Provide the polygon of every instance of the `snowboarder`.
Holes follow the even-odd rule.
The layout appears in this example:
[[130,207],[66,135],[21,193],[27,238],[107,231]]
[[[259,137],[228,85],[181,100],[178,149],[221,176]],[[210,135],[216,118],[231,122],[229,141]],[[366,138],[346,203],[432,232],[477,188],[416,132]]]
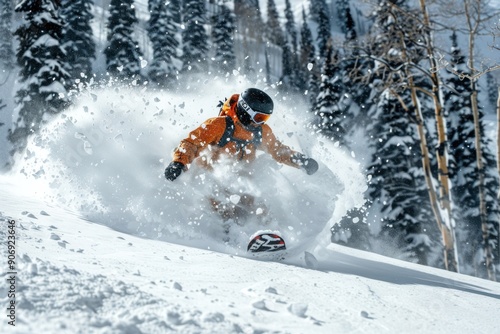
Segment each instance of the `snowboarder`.
[[[256,150],[261,150],[271,155],[276,161],[293,167],[302,169],[310,176],[318,170],[318,163],[313,159],[293,150],[276,139],[270,126],[265,124],[273,112],[274,104],[272,98],[261,90],[254,88],[249,88],[242,93],[233,95],[223,103],[218,117],[209,118],[202,125],[190,132],[188,136],[180,142],[173,155],[173,161],[165,168],[165,176],[167,180],[173,181],[178,178],[183,171],[187,171],[187,165],[194,161],[209,169],[213,169],[218,161],[225,156],[245,164],[250,164],[256,157]],[[237,222],[249,213],[255,213],[256,207],[266,207],[260,203],[256,203],[256,199],[251,194],[242,194],[238,205],[224,204],[214,198],[210,198],[213,208],[218,211],[225,221],[232,219]],[[224,191],[228,198],[231,194],[225,188]]]
[[[313,159],[293,150],[276,139],[270,126],[265,123],[273,113],[274,103],[270,96],[261,90],[254,88],[249,88],[241,94],[234,94],[223,103],[219,116],[208,119],[202,125],[190,132],[188,136],[180,142],[173,155],[173,160],[165,170],[165,176],[167,180],[173,181],[178,178],[182,171],[187,171],[187,165],[195,160],[211,170],[222,155],[227,155],[244,163],[251,163],[256,157],[256,150],[261,150],[269,154],[278,162],[294,167],[303,169],[310,176],[318,170],[318,163]],[[209,149],[211,156],[197,159],[201,153]]]

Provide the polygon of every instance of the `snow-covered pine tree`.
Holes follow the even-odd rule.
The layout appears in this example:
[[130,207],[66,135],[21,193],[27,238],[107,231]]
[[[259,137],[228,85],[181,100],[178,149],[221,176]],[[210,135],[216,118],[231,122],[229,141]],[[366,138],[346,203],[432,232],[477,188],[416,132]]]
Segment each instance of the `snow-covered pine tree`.
[[207,14],[204,0],[184,0],[185,11],[183,17],[185,28],[182,33],[183,54],[181,58],[183,62],[182,70],[191,72],[192,73],[199,73],[208,70],[208,45],[209,39],[204,26],[207,19]]
[[331,228],[332,235],[331,240],[332,242],[344,245],[350,247],[367,251],[371,250],[371,237],[367,217],[367,208],[370,203],[366,203],[362,207],[350,209],[345,216],[343,216],[341,220]]
[[[349,133],[360,129],[364,130],[368,121],[367,112],[379,92],[371,88],[367,83],[373,68],[373,61],[369,58],[361,55],[360,50],[360,45],[356,39],[356,31],[351,16],[349,7],[347,7],[346,15],[343,17],[347,20],[344,45],[340,52],[342,52],[342,59],[339,65],[339,75],[342,81],[342,86],[343,90],[340,104],[344,107],[344,119],[343,126]],[[355,139],[362,139],[357,132]]]
[[20,87],[15,97],[17,119],[8,136],[13,145],[15,151],[22,151],[25,147],[28,136],[38,131],[49,114],[56,114],[69,104],[66,87],[69,76],[65,69],[63,62],[65,54],[61,44],[63,22],[59,15],[57,1],[49,0],[24,0],[16,6],[15,11],[24,14],[24,21],[15,32],[19,42],[16,57],[20,67],[19,78]]
[[341,79],[338,75],[337,56],[333,51],[331,46],[329,46],[321,76],[321,82],[313,111],[315,116],[312,125],[314,130],[335,142],[339,142],[341,146],[345,146],[345,130],[341,125],[343,116],[342,109],[339,104],[341,98],[340,94],[342,90],[341,83]]
[[153,57],[148,72],[149,79],[155,84],[162,88],[171,86],[176,79],[177,69],[172,61],[175,59],[179,42],[176,38],[177,27],[176,27],[171,9],[164,0],[148,0],[148,9],[150,13],[147,30],[149,38],[152,44],[153,52]]
[[170,15],[173,21],[176,25],[180,25],[182,22],[182,0],[169,0],[171,1],[166,1],[165,4]]
[[282,46],[282,76],[279,78],[282,83],[282,89],[286,92],[295,91],[295,77],[294,64],[293,53],[291,50],[289,42],[286,38]]
[[[327,10],[320,10],[318,13],[317,43],[318,47],[318,53],[322,61],[327,57],[328,50],[329,46],[332,42],[331,29],[330,19]],[[326,8],[326,0],[316,0],[321,8]]]
[[310,0],[309,3],[309,13],[311,20],[317,23],[319,23],[320,19],[319,18],[319,13],[323,12],[324,13],[329,13],[329,10],[325,0]]
[[0,0],[0,69],[7,71],[13,69],[15,64],[14,61],[14,54],[12,32],[13,0]]
[[285,27],[285,33],[289,36],[288,40],[291,46],[291,50],[295,56],[298,52],[298,35],[295,22],[294,15],[293,11],[292,10],[290,0],[285,0],[285,16],[286,20]]
[[134,38],[134,32],[135,26],[138,22],[134,5],[134,0],[111,0],[109,7],[109,17],[107,26],[108,30],[107,41],[107,45],[104,52],[106,56],[107,72],[114,78],[125,83],[130,82],[141,78],[141,69],[140,58],[143,56],[138,43]]
[[345,35],[346,41],[356,41],[357,37],[357,35],[355,23],[351,13],[350,6],[348,5],[346,9],[344,27],[345,25]]
[[[482,231],[482,222],[479,208],[478,173],[476,155],[474,121],[473,117],[470,97],[471,93],[470,86],[467,80],[461,80],[455,73],[449,73],[446,78],[446,85],[444,94],[445,108],[447,115],[448,138],[450,155],[449,172],[452,183],[451,194],[455,205],[453,212],[457,227],[457,234],[458,244],[462,247],[458,249],[462,273],[473,274],[484,278],[488,278],[485,265],[486,247],[490,247],[494,250],[498,250],[497,238],[500,215],[496,194],[499,185],[496,170],[496,163],[494,155],[490,150],[491,144],[489,139],[484,135],[483,112],[479,107],[482,146],[482,154],[484,170],[484,181],[488,216],[485,218],[488,231]],[[465,57],[458,46],[456,34],[453,34],[450,66],[454,72],[466,74],[470,71],[467,65]]]
[[[351,43],[345,43],[346,47],[342,49],[343,55],[341,62],[339,63],[338,76],[340,77],[342,90],[339,95],[341,96],[339,104],[343,109],[344,117],[342,121],[342,126],[349,133],[348,142],[353,140],[360,141],[367,140],[361,134],[366,132],[366,128],[371,119],[368,115],[368,111],[376,101],[380,93],[368,84],[372,73],[371,71],[374,67],[372,60],[362,56],[357,52],[358,46],[355,41]],[[354,142],[354,147],[365,147]]]
[[302,10],[302,16],[303,20],[300,32],[301,36],[300,42],[299,77],[303,78],[299,87],[307,95],[311,108],[315,104],[317,95],[319,91],[319,67],[316,61],[315,48],[311,31],[308,24],[304,7]]
[[93,76],[92,65],[92,61],[95,57],[96,47],[93,36],[93,32],[90,23],[93,18],[92,10],[93,0],[62,0],[61,5],[61,16],[65,22],[63,32],[62,45],[66,53],[65,63],[68,65],[67,70],[70,76],[68,83],[68,89],[81,81],[89,81]]
[[221,75],[225,75],[232,72],[236,67],[236,59],[234,51],[234,35],[236,27],[235,26],[235,18],[233,12],[222,2],[218,4],[218,10],[212,17],[212,48],[214,51],[214,62]]
[[439,243],[434,242],[437,233],[432,210],[430,205],[421,163],[421,154],[416,126],[411,111],[402,106],[403,102],[407,107],[412,103],[408,93],[404,93],[397,98],[390,93],[390,89],[386,89],[381,96],[378,105],[371,110],[371,117],[373,121],[368,130],[369,136],[374,139],[369,144],[374,152],[368,171],[371,176],[368,192],[369,197],[372,202],[381,208],[381,214],[383,218],[381,231],[379,236],[383,243],[391,244],[402,252],[405,259],[427,265],[434,260],[438,253],[434,253],[435,247],[439,248]]
[[498,98],[498,89],[500,85],[500,84],[493,74],[491,72],[487,72],[486,76],[487,88],[487,94],[489,102],[493,110],[494,109],[495,109]]
[[349,11],[349,16],[350,14],[350,1],[348,0],[335,0],[335,5],[337,12],[337,17],[339,24],[340,29],[342,33],[346,34],[347,32],[347,28],[346,24],[347,20],[347,11]]
[[[286,61],[284,54],[282,63],[287,62],[290,67],[290,74],[286,80],[290,80],[287,86],[294,91],[298,91],[302,90],[302,88],[304,77],[301,75],[299,59],[298,42],[298,35],[295,22],[294,15],[291,7],[290,0],[285,0],[285,19],[286,17],[285,26],[285,41],[289,50]],[[283,73],[285,79],[285,68],[283,65]]]
[[267,12],[266,33],[266,37],[269,42],[278,46],[283,47],[285,42],[284,33],[282,29],[280,24],[280,20],[275,1],[273,0],[267,0]]
[[260,5],[258,0],[234,0],[234,12],[236,16],[237,20],[237,29],[240,33],[248,38],[257,40],[257,41],[261,42],[264,34],[264,26],[263,21],[260,10]]
[[[238,34],[242,37],[241,46],[242,52],[241,67],[243,67],[245,74],[251,75],[256,72],[254,66],[261,55],[262,45],[265,39],[265,32],[266,26],[263,21],[258,0],[234,0],[234,11],[236,18],[236,25]],[[268,53],[268,57],[273,56]]]

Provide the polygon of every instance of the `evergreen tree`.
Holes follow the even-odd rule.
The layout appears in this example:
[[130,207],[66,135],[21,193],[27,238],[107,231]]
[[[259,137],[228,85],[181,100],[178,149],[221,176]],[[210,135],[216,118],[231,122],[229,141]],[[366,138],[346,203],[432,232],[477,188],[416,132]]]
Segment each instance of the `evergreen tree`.
[[[446,81],[448,87],[444,93],[445,109],[448,114],[448,134],[450,157],[449,171],[453,186],[451,190],[451,194],[455,204],[453,212],[457,223],[457,232],[460,260],[462,272],[487,277],[483,250],[486,246],[485,242],[494,249],[498,249],[497,238],[498,234],[499,210],[496,194],[499,185],[496,173],[496,163],[494,155],[490,150],[491,144],[489,139],[484,134],[483,113],[480,107],[480,130],[482,142],[484,171],[486,199],[486,205],[488,209],[487,225],[491,236],[489,240],[483,240],[480,211],[479,210],[479,194],[477,176],[479,172],[477,168],[474,123],[470,98],[471,92],[467,80],[461,80],[456,74],[448,74]],[[452,34],[451,66],[456,73],[468,73],[469,69],[457,43],[456,33]]]
[[288,39],[291,45],[291,50],[295,56],[296,55],[298,54],[298,36],[293,12],[291,7],[290,0],[285,0],[285,15],[286,21],[285,26],[285,30],[288,36],[289,36]]
[[[331,44],[331,40],[332,38],[331,33],[331,29],[329,16],[327,10],[322,10],[318,12],[318,24],[317,37],[318,53],[323,61],[326,57],[328,52],[329,44]],[[317,0],[321,8],[326,8],[326,0]]]
[[38,131],[47,114],[54,114],[60,112],[68,103],[66,87],[69,76],[64,68],[63,61],[65,54],[61,44],[63,22],[58,14],[57,2],[50,0],[25,0],[16,6],[16,12],[22,12],[25,20],[14,33],[20,42],[17,51],[17,61],[20,67],[19,77],[20,87],[15,96],[18,117],[8,138],[14,145],[14,149],[19,151],[25,148],[27,137],[31,134]]
[[[301,75],[298,46],[298,36],[293,12],[291,7],[290,0],[286,0],[285,15],[286,20],[285,25],[285,42],[286,44],[283,50],[283,59],[282,64],[288,63],[289,69],[283,65],[283,82],[288,82],[288,89],[295,91],[299,91],[303,89],[303,82],[304,78]],[[285,70],[291,74],[286,75]],[[286,56],[284,55],[286,50]]]
[[365,203],[365,205],[359,208],[350,209],[345,216],[341,219],[339,223],[334,225],[331,229],[332,236],[331,238],[332,242],[344,245],[350,247],[367,251],[371,250],[371,238],[367,218],[367,209],[366,207],[368,203]]
[[337,16],[339,21],[339,25],[341,30],[345,35],[347,40],[351,41],[356,39],[357,35],[353,18],[351,13],[350,4],[350,0],[336,0]]
[[183,51],[182,59],[183,63],[183,71],[200,72],[208,70],[208,61],[207,57],[208,49],[208,36],[205,30],[206,16],[205,0],[184,0],[185,10],[183,20],[184,20],[185,28],[182,33]]
[[487,84],[487,94],[490,104],[491,105],[494,110],[495,108],[497,103],[498,97],[498,88],[500,85],[497,80],[491,72],[487,72],[486,76]]
[[[370,178],[368,193],[371,200],[381,206],[381,213],[383,218],[380,236],[384,242],[393,244],[396,249],[400,249],[406,259],[427,265],[433,257],[435,230],[427,223],[433,221],[433,214],[429,203],[427,190],[421,165],[421,154],[416,127],[411,113],[404,109],[398,99],[386,90],[383,94],[379,103],[372,111],[373,124],[369,128],[369,136],[374,139],[369,143],[374,152],[369,170]],[[399,96],[407,106],[412,104],[408,93]]]
[[350,16],[350,1],[348,0],[335,0],[335,3],[337,12],[337,16],[341,32],[345,34],[347,33],[347,28],[346,24],[347,20],[347,14],[348,10]]
[[[357,140],[361,139],[357,130],[361,130],[365,129],[368,121],[367,113],[379,92],[371,86],[366,84],[366,78],[370,76],[371,70],[374,66],[372,60],[360,54],[360,46],[355,37],[356,33],[354,29],[346,29],[346,40],[343,47],[340,51],[342,54],[342,59],[339,65],[339,75],[342,81],[342,96],[340,104],[344,109],[344,115],[343,126],[348,132],[357,133],[353,138]],[[350,17],[350,12],[348,12],[346,17]]]
[[262,41],[262,37],[264,33],[264,26],[263,21],[261,15],[259,1],[257,0],[234,0],[234,12],[237,18],[238,22],[238,29],[241,34],[249,38],[254,39],[260,42]]
[[63,33],[62,44],[66,52],[66,56],[67,70],[70,76],[68,83],[68,88],[81,80],[88,81],[92,76],[92,60],[95,59],[96,46],[94,41],[92,29],[90,23],[93,17],[91,11],[94,0],[63,0],[61,4],[61,15],[65,22]]
[[212,47],[215,51],[215,62],[223,75],[230,72],[236,68],[236,58],[234,52],[234,44],[235,20],[234,15],[231,11],[225,4],[221,3],[217,12],[212,18],[212,37],[213,43]]
[[355,25],[354,20],[351,13],[350,6],[347,6],[345,16],[345,22],[343,26],[345,27],[345,35],[346,41],[355,41],[357,38],[357,34]]
[[307,93],[311,107],[315,104],[317,95],[319,91],[319,79],[318,68],[316,64],[315,47],[313,41],[312,33],[307,22],[307,17],[303,8],[302,13],[303,20],[300,33],[301,34],[300,45],[299,71],[300,77],[304,79],[300,81],[299,89]]
[[176,25],[180,25],[182,22],[182,7],[183,1],[181,0],[171,0],[167,2],[164,3],[167,7],[168,12],[169,12],[173,22]]
[[148,73],[150,80],[161,87],[166,87],[170,85],[175,81],[177,69],[173,63],[173,61],[176,57],[177,48],[180,44],[176,38],[176,33],[177,29],[174,23],[174,19],[171,10],[164,0],[149,0],[148,7],[150,14],[147,31],[153,47],[153,58]]
[[258,0],[234,0],[234,12],[237,19],[236,24],[238,33],[242,38],[242,46],[243,62],[242,66],[245,74],[252,75],[255,71],[254,65],[259,60],[261,45],[265,38],[265,25],[261,16],[260,6]]
[[332,48],[330,47],[327,54],[321,76],[321,83],[319,89],[319,91],[313,111],[314,111],[315,119],[313,123],[313,128],[318,132],[335,142],[339,142],[342,147],[345,143],[345,130],[341,125],[341,121],[343,117],[342,110],[339,105],[341,88],[340,86],[341,80],[337,73],[338,69],[337,64],[338,59],[333,53]]
[[293,54],[290,48],[288,41],[284,41],[282,48],[282,75],[280,79],[282,82],[283,86],[282,86],[285,91],[295,90],[295,75],[293,58]]
[[325,0],[310,0],[309,5],[309,12],[311,20],[317,23],[321,22],[319,17],[321,12],[325,13],[329,13],[328,7]]
[[5,70],[9,70],[14,68],[14,52],[12,38],[12,24],[13,8],[11,0],[0,0],[0,68],[3,68]]
[[107,46],[104,52],[106,56],[107,71],[113,77],[125,82],[140,78],[140,59],[142,55],[137,41],[133,37],[135,26],[138,22],[133,4],[134,0],[111,0],[109,7],[109,12]]
[[267,0],[267,16],[266,33],[267,39],[269,42],[281,47],[284,45],[284,34],[279,21],[279,15],[277,10],[275,0]]
[[369,75],[369,69],[373,67],[373,61],[358,55],[355,49],[344,49],[344,55],[339,65],[338,75],[341,82],[340,86],[341,88],[339,105],[343,108],[344,117],[342,121],[342,126],[350,135],[355,134],[352,138],[354,140],[365,140],[359,134],[358,130],[362,130],[363,132],[370,120],[368,112],[377,99],[379,92],[371,86],[366,84],[366,79]]

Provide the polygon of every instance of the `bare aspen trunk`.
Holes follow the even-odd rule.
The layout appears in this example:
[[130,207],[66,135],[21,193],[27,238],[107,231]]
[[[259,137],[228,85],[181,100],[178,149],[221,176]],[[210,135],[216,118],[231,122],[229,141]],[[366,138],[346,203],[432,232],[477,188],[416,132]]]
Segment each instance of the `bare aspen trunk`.
[[[408,81],[408,85],[410,89],[412,103],[415,109],[415,116],[418,134],[419,135],[422,158],[422,166],[423,170],[431,206],[439,231],[441,232],[444,251],[445,266],[447,270],[450,270],[449,265],[449,257],[448,250],[446,246],[450,241],[450,237],[449,230],[443,220],[442,211],[439,206],[439,202],[434,183],[433,184],[432,177],[431,166],[428,147],[424,129],[424,124],[420,104],[417,95],[417,88],[414,83],[413,76],[409,72],[407,67],[405,67],[405,74]],[[406,45],[403,34],[399,32],[402,48],[402,54],[404,61],[408,63],[411,61],[408,57],[406,50]]]
[[440,210],[438,198],[432,179],[431,167],[427,142],[425,134],[421,110],[412,76],[408,75],[408,81],[411,91],[411,97],[415,110],[416,123],[420,141],[420,145],[422,157],[422,164],[431,206],[439,229],[442,235],[443,240],[443,244],[445,247],[445,266],[447,263],[446,241],[449,237],[447,235],[448,231],[443,221],[441,210]]
[[437,158],[438,164],[438,175],[440,194],[440,203],[441,207],[445,212],[444,222],[442,231],[445,247],[445,265],[447,270],[458,272],[458,257],[455,243],[454,229],[451,211],[450,192],[448,169],[447,142],[446,138],[445,123],[441,101],[440,92],[440,82],[437,73],[438,65],[434,53],[434,49],[432,44],[431,31],[431,27],[425,0],[420,0],[421,9],[423,14],[426,46],[431,68],[432,92],[435,111],[436,123],[438,138]]
[[[493,260],[493,249],[490,243],[491,235],[488,227],[485,189],[484,172],[484,168],[482,155],[481,138],[479,113],[477,96],[478,94],[476,82],[476,79],[470,78],[470,84],[471,94],[470,99],[474,122],[476,156],[476,160],[478,171],[478,183],[479,205],[483,243],[483,249],[485,256],[485,261],[488,277],[491,280],[496,281],[496,275]],[[464,1],[464,5],[469,32],[469,67],[474,71],[474,61],[475,35],[479,28],[479,17],[474,23],[469,8],[470,4]],[[480,15],[480,9],[479,7],[477,15]]]

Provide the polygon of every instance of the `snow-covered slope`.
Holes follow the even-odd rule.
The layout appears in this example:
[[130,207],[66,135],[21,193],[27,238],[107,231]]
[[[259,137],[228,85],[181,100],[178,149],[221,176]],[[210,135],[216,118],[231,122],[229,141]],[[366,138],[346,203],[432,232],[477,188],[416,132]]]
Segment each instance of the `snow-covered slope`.
[[1,224],[0,237],[6,241],[6,219],[16,219],[17,270],[16,293],[16,327],[8,326],[5,308],[8,301],[6,280],[5,245],[2,249],[0,300],[4,310],[0,325],[1,333],[164,333],[172,331],[187,333],[496,333],[500,327],[493,311],[500,309],[500,284],[404,262],[335,245],[314,248],[309,256],[299,255],[281,263],[261,261],[124,234],[81,218],[78,213],[54,206],[38,199],[39,194],[30,183],[0,177]]
[[[301,105],[271,90],[277,104],[276,113],[270,122],[277,136],[287,144],[316,158],[320,164],[320,171],[312,176],[286,166],[280,167],[264,156],[259,158],[255,184],[231,177],[230,165],[211,176],[193,168],[174,182],[167,182],[161,174],[170,157],[170,152],[189,129],[216,113],[213,99],[233,93],[224,91],[226,84],[215,81],[187,88],[183,93],[170,94],[143,89],[98,88],[83,94],[71,109],[56,118],[29,143],[27,152],[9,174],[0,176],[1,240],[7,241],[8,220],[16,220],[16,327],[9,326],[7,316],[0,323],[0,332],[48,333],[160,333],[175,330],[185,333],[273,332],[282,333],[383,332],[494,332],[498,325],[490,312],[500,306],[500,284],[410,264],[330,244],[328,230],[348,209],[361,204],[366,185],[358,163],[346,152],[334,144],[309,135],[297,119],[305,110]],[[236,186],[260,196],[272,213],[274,228],[279,228],[289,241],[290,253],[284,262],[257,261],[244,253],[247,239],[260,225],[231,226],[230,244],[224,244],[220,221],[206,205],[206,198],[214,182]],[[0,296],[2,305],[9,305],[10,277],[5,246],[2,253]],[[233,85],[236,92],[251,84],[242,79]]]

